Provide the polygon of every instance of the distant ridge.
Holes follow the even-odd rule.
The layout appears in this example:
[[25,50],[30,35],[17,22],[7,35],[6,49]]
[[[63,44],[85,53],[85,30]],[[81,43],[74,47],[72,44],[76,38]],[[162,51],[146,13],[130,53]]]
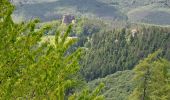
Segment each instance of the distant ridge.
[[13,0],[14,5],[16,5],[16,10],[13,16],[14,20],[26,20],[34,18],[39,18],[43,21],[48,21],[55,20],[61,17],[63,14],[68,13],[77,16],[85,16],[91,18],[95,18],[97,17],[112,20],[123,20],[125,21],[147,23],[161,25],[170,25],[170,0],[119,0],[47,0]]

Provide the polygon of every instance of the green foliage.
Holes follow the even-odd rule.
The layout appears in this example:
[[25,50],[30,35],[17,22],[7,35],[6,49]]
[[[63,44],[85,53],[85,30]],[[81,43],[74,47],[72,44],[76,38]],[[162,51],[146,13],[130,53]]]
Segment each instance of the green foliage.
[[85,45],[86,49],[87,48],[81,64],[82,66],[81,72],[85,77],[87,80],[91,80],[111,74],[117,71],[120,71],[129,69],[133,69],[133,68],[141,59],[145,58],[148,54],[152,53],[158,49],[161,48],[163,49],[161,56],[170,60],[170,46],[169,48],[170,40],[170,30],[167,28],[158,27],[154,26],[139,26],[135,29],[138,31],[133,37],[131,30],[127,29],[119,29],[121,30],[116,29],[112,31],[101,31],[98,33],[93,34],[91,38],[89,38]]
[[103,82],[102,84],[101,82],[100,85],[93,91],[89,90],[91,89],[86,89],[83,91],[81,93],[72,95],[69,99],[72,100],[102,100],[105,98],[101,95],[100,94],[101,90],[104,86]]
[[89,86],[93,91],[94,87],[99,86],[97,85],[101,83],[101,82],[105,84],[105,87],[101,90],[103,91],[101,91],[106,100],[127,100],[129,95],[130,95],[133,90],[133,89],[135,85],[135,83],[130,80],[132,79],[134,75],[133,71],[129,70],[126,71],[120,71],[113,74],[107,76],[103,78],[99,78],[89,82]]
[[170,68],[170,62],[164,59],[160,58],[158,58],[158,54],[160,53],[160,50],[159,50],[154,53],[149,55],[148,57],[141,61],[140,62],[135,68],[134,70],[135,74],[134,81],[138,82],[137,83],[137,85],[130,97],[130,100],[140,100],[138,99],[147,100],[169,100],[170,98],[170,82],[169,80],[170,76],[167,74],[169,73],[168,71]]
[[[14,7],[6,0],[1,0],[0,3],[0,62],[0,99],[4,100],[17,99],[25,99],[40,100],[45,99],[56,100],[54,99],[61,100],[65,100],[68,96],[73,94],[69,92],[71,94],[66,94],[69,90],[78,85],[80,81],[78,80],[79,76],[78,72],[80,67],[79,66],[79,58],[80,60],[82,50],[80,48],[73,52],[72,53],[67,50],[77,41],[74,39],[67,39],[69,34],[71,30],[71,24],[65,33],[61,34],[60,32],[56,32],[55,40],[55,44],[53,45],[48,44],[48,42],[42,43],[41,39],[45,32],[50,30],[52,28],[49,26],[45,26],[37,30],[34,29],[39,21],[38,20],[34,20],[27,23],[16,24],[12,22],[11,16]],[[97,93],[102,88],[100,88],[92,94],[90,98],[97,98],[100,97]],[[89,99],[87,100],[93,100]]]
[[[161,50],[160,52],[160,50],[156,52],[148,56],[148,57],[141,61],[139,63],[134,69],[134,71],[128,71],[117,72],[113,74],[107,76],[103,78],[99,78],[89,82],[88,84],[92,89],[97,85],[102,82],[106,85],[105,86],[102,92],[106,100],[141,100],[142,98],[144,87],[148,87],[146,89],[146,96],[148,96],[149,97],[142,99],[145,100],[169,100],[170,86],[170,76],[169,72],[170,66],[170,62],[164,59],[160,58],[159,58]],[[147,71],[149,67],[149,75]],[[147,81],[145,82],[144,79],[147,78]]]

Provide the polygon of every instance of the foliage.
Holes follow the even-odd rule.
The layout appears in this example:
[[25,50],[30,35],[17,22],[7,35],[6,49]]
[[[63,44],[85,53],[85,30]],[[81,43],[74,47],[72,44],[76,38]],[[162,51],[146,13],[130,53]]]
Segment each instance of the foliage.
[[[102,92],[106,100],[150,100],[169,100],[170,86],[170,71],[169,73],[170,66],[170,62],[164,59],[160,58],[159,59],[161,50],[160,52],[160,50],[156,52],[152,54],[151,54],[146,58],[145,59],[140,61],[138,65],[133,69],[135,70],[129,70],[117,72],[113,74],[107,76],[103,78],[99,78],[89,82],[90,83],[88,83],[91,88],[91,89],[100,83],[103,82],[105,85],[104,90],[103,88]],[[149,97],[141,99],[144,92],[144,87],[146,87],[146,97]],[[149,68],[149,73],[147,72],[148,70]],[[147,78],[146,82],[145,79],[145,78]]]
[[[42,43],[41,40],[42,37],[45,32],[51,30],[50,26],[45,26],[39,29],[40,30],[35,30],[36,24],[40,21],[34,20],[27,23],[16,24],[12,22],[11,16],[14,7],[6,0],[1,0],[0,3],[0,62],[0,99],[4,100],[5,99],[30,99],[37,100],[46,99],[55,100],[53,99],[62,100],[67,99],[68,96],[73,94],[69,90],[78,85],[81,80],[80,80],[78,72],[80,67],[79,66],[79,58],[80,60],[82,50],[80,48],[73,52],[72,53],[67,50],[76,42],[76,39],[67,39],[69,34],[71,30],[71,24],[68,28],[66,32],[62,34],[55,30],[55,45],[49,45],[48,42]],[[91,96],[95,98],[101,97],[97,95],[101,88],[100,88]]]
[[161,56],[170,60],[170,45],[169,47],[170,41],[170,30],[167,28],[158,27],[154,26],[139,26],[135,28],[137,31],[133,36],[132,30],[126,29],[115,29],[112,31],[101,31],[98,33],[93,34],[91,38],[85,43],[85,47],[87,48],[81,64],[82,66],[81,71],[82,73],[88,81],[91,80],[95,79],[99,77],[104,77],[117,71],[120,71],[129,69],[133,69],[136,64],[142,59],[146,57],[147,57],[148,54],[152,53],[158,49],[161,48],[163,49]]
[[148,57],[141,61],[139,63],[135,68],[134,70],[135,74],[134,81],[136,81],[138,83],[136,87],[130,97],[130,100],[141,100],[139,99],[146,100],[169,100],[170,98],[170,79],[169,81],[170,77],[168,74],[169,73],[168,71],[170,68],[170,62],[164,59],[158,57],[158,55],[160,52],[160,50],[159,50],[154,53],[149,55]]
[[135,83],[132,81],[130,80],[132,79],[134,75],[133,71],[129,70],[125,70],[127,71],[120,71],[113,74],[107,76],[103,78],[99,78],[89,82],[89,86],[93,91],[94,87],[99,86],[97,85],[101,83],[101,82],[105,84],[105,87],[101,90],[103,91],[101,91],[106,100],[127,100],[129,95],[131,94],[135,86]]
[[[103,100],[104,98],[104,96],[98,94],[101,94],[100,91],[101,93],[101,89],[105,86],[104,85],[103,83],[100,83],[96,89],[93,90],[95,91],[89,90],[91,89],[86,89],[81,92],[80,94],[75,94],[73,95],[68,99],[73,100]],[[95,96],[98,95],[100,96]]]

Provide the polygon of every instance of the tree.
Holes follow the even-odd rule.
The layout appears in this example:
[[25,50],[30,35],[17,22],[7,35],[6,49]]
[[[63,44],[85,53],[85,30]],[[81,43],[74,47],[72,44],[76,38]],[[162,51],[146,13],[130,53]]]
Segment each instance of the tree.
[[[72,87],[76,86],[79,82],[78,78],[79,64],[79,58],[80,60],[82,50],[80,48],[73,52],[69,52],[68,50],[76,41],[76,39],[68,39],[68,36],[71,30],[71,24],[67,30],[64,34],[60,34],[60,32],[56,32],[55,39],[55,45],[51,45],[47,42],[42,42],[41,38],[45,32],[52,28],[49,26],[45,26],[38,30],[35,30],[36,24],[40,21],[34,20],[27,23],[15,24],[12,20],[11,15],[13,11],[14,7],[6,0],[1,0],[0,3],[0,62],[0,99],[39,99],[62,100],[66,99],[70,95],[66,95],[66,91]],[[93,97],[98,97],[98,91]]]
[[170,76],[168,76],[168,69],[170,69],[170,62],[164,59],[158,57],[159,53],[160,55],[161,50],[159,50],[154,53],[149,55],[148,57],[141,61],[140,62],[134,69],[135,75],[134,81],[135,81],[137,85],[136,86],[135,90],[133,92],[130,97],[130,100],[169,100],[170,98],[169,94],[170,92],[170,84],[169,80]]
[[168,28],[165,28],[157,26],[137,26],[139,27],[138,32],[137,32],[135,37],[131,36],[133,35],[130,29],[121,29],[117,28],[117,29],[111,31],[107,30],[105,31],[101,31],[97,33],[92,34],[92,37],[89,37],[88,42],[87,40],[86,44],[92,44],[90,45],[85,45],[83,46],[87,48],[86,51],[85,56],[84,56],[81,64],[82,66],[82,72],[87,81],[99,78],[100,77],[104,77],[108,75],[112,74],[118,71],[121,71],[129,69],[130,70],[134,68],[139,62],[139,61],[147,56],[147,55],[152,53],[159,49],[163,49],[163,54],[162,52],[161,57],[166,58],[164,59],[170,60],[170,32]]

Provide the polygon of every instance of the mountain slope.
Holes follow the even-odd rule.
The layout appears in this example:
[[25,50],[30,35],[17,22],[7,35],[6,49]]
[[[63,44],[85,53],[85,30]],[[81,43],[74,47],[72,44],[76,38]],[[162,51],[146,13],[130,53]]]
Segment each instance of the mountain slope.
[[109,75],[104,78],[100,78],[95,80],[88,83],[89,85],[92,89],[98,85],[98,84],[103,83],[105,84],[105,86],[102,92],[106,99],[107,100],[127,100],[128,98],[128,97],[132,91],[134,86],[134,84],[131,80],[133,77],[133,72],[128,70],[126,71],[122,71],[121,73],[121,71],[114,74]]
[[127,15],[130,21],[137,22],[143,22],[153,24],[168,25],[170,25],[170,21],[169,19],[170,15],[170,11],[169,7],[158,7],[158,5],[148,5],[150,6],[145,6],[137,8],[134,9],[128,12]]
[[51,2],[33,3],[34,4],[26,3],[22,3],[22,5],[17,5],[16,10],[14,14],[15,15],[22,15],[28,19],[36,17],[40,17],[43,21],[52,20],[56,19],[57,18],[61,16],[59,15],[68,14],[79,15],[83,15],[91,17],[96,17],[94,16],[110,18],[116,19],[114,18],[123,19],[123,14],[116,9],[116,8],[112,6],[108,6],[107,4],[102,3],[95,0],[62,0],[58,0],[56,1]]
[[100,77],[104,77],[107,75],[114,73],[118,71],[121,71],[129,69],[129,70],[134,68],[134,67],[141,59],[145,58],[149,54],[154,52],[159,49],[163,49],[164,52],[163,52],[161,56],[169,60],[170,60],[170,32],[169,28],[156,26],[139,26],[135,25],[137,26],[132,27],[132,29],[126,29],[114,30],[107,32],[106,31],[100,32],[93,34],[89,40],[85,43],[85,47],[89,49],[88,50],[87,49],[83,58],[83,62],[81,63],[82,67],[82,73],[86,78],[88,80],[92,80]]
[[131,22],[138,22],[165,25],[170,25],[170,21],[169,19],[170,15],[169,10],[170,12],[170,1],[168,0],[47,0],[14,0],[13,3],[17,6],[14,15],[14,19],[16,20],[23,19],[21,20],[31,19],[37,17],[39,17],[42,21],[46,21],[53,20],[60,18],[64,14],[69,14],[85,16],[90,18],[92,17],[96,18],[97,17],[108,19],[114,19],[127,20],[127,19]]

